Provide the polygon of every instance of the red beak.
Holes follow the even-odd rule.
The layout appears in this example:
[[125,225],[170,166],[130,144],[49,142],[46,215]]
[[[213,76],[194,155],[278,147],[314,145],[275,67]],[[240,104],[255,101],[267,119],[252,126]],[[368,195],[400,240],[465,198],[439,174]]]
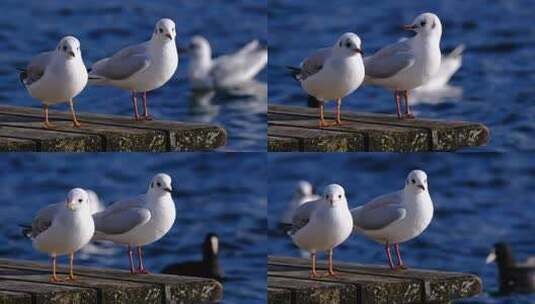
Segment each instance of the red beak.
[[410,25],[404,25],[401,27],[405,30],[410,31],[416,29],[417,26],[416,25],[412,25],[408,24]]
[[165,36],[169,38],[171,41],[173,39],[171,35],[172,34],[165,34]]

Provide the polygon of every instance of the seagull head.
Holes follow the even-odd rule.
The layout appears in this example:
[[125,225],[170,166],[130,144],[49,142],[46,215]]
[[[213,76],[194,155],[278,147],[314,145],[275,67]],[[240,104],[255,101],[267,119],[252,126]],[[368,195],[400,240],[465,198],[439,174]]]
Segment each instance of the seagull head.
[[175,24],[172,20],[167,18],[162,18],[164,19],[161,19],[156,23],[153,35],[153,40],[154,38],[160,41],[165,42],[174,41],[174,40],[176,36],[176,31]]
[[442,33],[442,26],[440,20],[438,16],[432,13],[423,13],[416,17],[412,23],[407,25],[403,26],[404,30],[413,31],[424,36],[436,36],[440,37]]
[[363,52],[361,48],[361,40],[358,35],[353,33],[349,32],[340,36],[336,43],[335,48],[338,52],[351,56],[356,54],[363,55]]
[[301,197],[309,196],[313,194],[313,188],[311,184],[307,181],[299,181],[297,185],[296,194],[297,195]]
[[346,198],[345,195],[345,191],[343,187],[337,184],[330,184],[324,189],[323,198],[329,205],[331,208],[339,206],[341,204],[347,204]]
[[70,210],[75,211],[85,207],[88,207],[88,197],[89,199],[88,193],[84,190],[80,188],[74,188],[68,193],[66,201],[66,205]]
[[210,59],[211,57],[211,49],[210,44],[207,39],[202,36],[197,35],[193,37],[192,38],[189,45],[187,49],[187,51],[192,58],[195,59]]
[[57,47],[56,50],[60,55],[65,57],[68,60],[73,59],[77,57],[81,57],[80,43],[78,39],[72,36],[65,36],[67,37],[62,38]]
[[158,174],[157,174],[153,177],[149,186],[149,193],[152,193],[158,195],[170,195],[173,191],[172,184],[172,180],[170,176],[164,173],[160,173]]
[[405,189],[416,193],[424,192],[428,191],[427,176],[425,172],[421,170],[412,170],[408,175],[406,181]]

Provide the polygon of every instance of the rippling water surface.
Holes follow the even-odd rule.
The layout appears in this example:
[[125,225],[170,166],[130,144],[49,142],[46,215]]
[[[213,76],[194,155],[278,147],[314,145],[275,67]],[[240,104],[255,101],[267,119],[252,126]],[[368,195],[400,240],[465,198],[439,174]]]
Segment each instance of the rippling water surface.
[[[267,34],[266,20],[267,8],[265,0],[226,1],[222,0],[188,1],[157,0],[153,1],[132,0],[88,1],[79,0],[25,1],[5,0],[0,2],[0,8],[4,13],[0,19],[0,104],[40,107],[40,103],[32,99],[18,79],[17,67],[24,67],[30,58],[40,52],[53,49],[64,35],[75,35],[81,42],[83,57],[87,66],[99,59],[110,55],[126,46],[142,42],[149,39],[156,21],[163,17],[173,18],[177,26],[177,44],[185,46],[193,35],[203,35],[211,42],[214,54],[218,55],[236,50],[249,41],[256,38],[265,43]],[[181,55],[178,69],[175,75],[164,87],[149,93],[150,112],[157,118],[184,121],[215,123],[225,127],[229,135],[229,144],[222,150],[257,151],[265,150],[265,135],[266,131],[265,116],[267,94],[265,70],[258,78],[262,83],[238,94],[218,94],[214,96],[192,96],[186,77],[188,58]],[[133,112],[129,92],[109,87],[88,87],[78,96],[77,111],[94,112],[131,116]],[[67,104],[53,108],[68,110]]]
[[[511,0],[488,1],[484,0],[398,1],[385,0],[363,1],[334,0],[329,1],[299,1],[269,0],[269,43],[270,47],[269,88],[269,102],[297,105],[303,105],[307,102],[302,89],[286,72],[285,65],[296,65],[315,49],[333,44],[341,33],[354,30],[361,37],[365,53],[371,54],[381,47],[408,36],[399,26],[411,22],[420,12],[431,11],[439,15],[444,27],[441,46],[443,51],[450,50],[462,42],[466,45],[464,64],[450,82],[454,88],[444,96],[432,96],[416,104],[413,108],[417,115],[434,118],[465,120],[485,123],[491,130],[491,143],[484,149],[493,151],[534,150],[535,114],[535,31],[532,20],[535,9],[535,1]],[[349,110],[374,112],[395,113],[395,104],[391,92],[375,87],[366,87],[359,90],[344,100],[343,108]]]
[[[0,182],[0,204],[3,208],[0,217],[0,257],[35,260],[47,263],[47,255],[34,251],[30,241],[22,237],[18,224],[30,222],[37,210],[49,204],[61,201],[72,187],[78,186],[95,190],[106,203],[122,198],[144,193],[152,176],[160,171],[172,175],[174,188],[179,193],[175,198],[177,217],[172,230],[161,240],[144,248],[145,260],[149,271],[158,272],[170,263],[201,258],[201,244],[206,233],[215,232],[220,236],[220,263],[225,273],[224,290],[224,303],[265,303],[266,215],[266,184],[265,159],[263,155],[255,153],[241,154],[204,154],[86,154],[82,155],[66,154],[0,154],[0,172],[4,172]],[[79,254],[76,264],[127,269],[127,257],[124,247],[114,247],[94,253]]]
[[[535,303],[535,296],[524,296],[516,295],[504,298],[490,296],[497,290],[496,264],[485,265],[485,259],[495,242],[506,241],[513,247],[517,260],[522,261],[535,254],[535,210],[533,206],[535,168],[530,154],[452,154],[427,153],[423,154],[377,154],[373,155],[353,154],[327,154],[308,153],[300,155],[269,155],[268,222],[270,230],[269,254],[299,256],[299,252],[287,236],[277,231],[277,223],[291,198],[297,181],[308,180],[319,189],[331,183],[339,183],[345,187],[350,207],[355,207],[381,194],[401,189],[407,174],[413,169],[420,168],[427,172],[429,187],[435,209],[434,219],[425,232],[419,238],[400,245],[404,261],[413,267],[477,273],[483,279],[484,295],[470,301],[476,303]],[[353,235],[335,251],[335,260],[374,264],[386,264],[383,246],[362,237]]]

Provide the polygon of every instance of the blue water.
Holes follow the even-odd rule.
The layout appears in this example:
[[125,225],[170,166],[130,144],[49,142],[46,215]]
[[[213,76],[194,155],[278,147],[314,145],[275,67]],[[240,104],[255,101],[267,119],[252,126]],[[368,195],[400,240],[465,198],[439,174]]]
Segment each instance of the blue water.
[[[498,290],[496,264],[485,265],[485,259],[495,242],[506,241],[513,247],[517,260],[522,261],[535,254],[535,211],[533,207],[535,167],[530,154],[497,154],[493,153],[471,154],[436,153],[414,154],[323,154],[307,153],[302,155],[294,154],[269,154],[268,159],[269,171],[268,224],[270,231],[269,254],[299,256],[299,252],[287,236],[277,231],[277,223],[291,198],[297,181],[308,180],[319,189],[331,183],[339,183],[345,187],[350,207],[355,207],[381,194],[401,189],[407,174],[413,169],[418,168],[427,171],[429,187],[435,210],[434,219],[425,232],[418,238],[401,245],[402,255],[408,266],[475,273],[482,277],[485,294],[471,301],[479,303],[534,303],[535,295],[527,296],[516,295],[505,298],[494,298],[490,294]],[[373,264],[386,264],[383,246],[360,236],[353,235],[335,251],[335,260]]]
[[[156,21],[163,17],[172,18],[176,24],[178,45],[186,46],[193,35],[203,35],[211,42],[214,55],[235,51],[250,40],[257,38],[264,42],[267,38],[266,15],[266,0],[244,1],[211,0],[203,1],[179,1],[165,0],[149,1],[137,0],[122,1],[118,0],[98,1],[70,0],[33,1],[3,0],[0,4],[0,10],[5,12],[0,19],[0,104],[41,107],[40,103],[30,97],[18,79],[17,67],[25,67],[30,58],[40,52],[53,49],[64,35],[74,35],[81,41],[82,53],[86,66],[126,46],[142,42],[149,39]],[[229,135],[229,144],[221,150],[232,151],[265,151],[266,118],[265,113],[267,98],[265,89],[238,95],[218,94],[210,98],[194,98],[186,79],[188,62],[187,57],[181,56],[179,66],[175,76],[163,87],[148,94],[150,110],[154,117],[181,121],[214,123],[226,128]],[[77,98],[76,110],[81,111],[132,116],[133,111],[129,93],[119,89],[107,87],[88,87]],[[259,76],[265,87],[267,73],[263,71]],[[68,110],[66,104],[54,108]]]
[[[503,0],[489,1],[483,0],[399,1],[385,0],[363,1],[335,0],[329,1],[298,1],[270,0],[269,5],[269,102],[296,105],[306,105],[306,98],[302,89],[286,72],[285,66],[299,64],[303,58],[318,48],[332,45],[341,34],[352,30],[362,38],[364,53],[371,54],[381,47],[408,36],[399,26],[411,22],[418,14],[427,11],[435,12],[441,19],[444,27],[441,46],[444,53],[464,42],[467,46],[463,65],[449,83],[463,92],[462,96],[447,98],[431,98],[431,102],[421,102],[412,107],[418,116],[436,118],[465,120],[485,123],[491,130],[491,142],[484,150],[499,151],[534,150],[535,110],[535,32],[533,17],[535,10],[535,1],[515,0]],[[394,113],[395,107],[392,94],[380,88],[366,87],[346,98],[342,109],[358,111]]]
[[[76,186],[93,189],[108,203],[114,200],[144,193],[153,174],[164,171],[172,176],[174,189],[179,193],[174,199],[177,207],[177,218],[171,231],[161,240],[144,248],[146,266],[153,272],[158,272],[169,263],[201,259],[201,244],[206,233],[215,232],[220,235],[220,263],[225,273],[224,290],[224,303],[265,303],[266,217],[266,173],[264,155],[256,153],[239,154],[235,153],[213,154],[206,153],[190,154],[6,154],[0,155],[0,172],[4,172],[0,179],[0,204],[3,208],[0,214],[0,258],[27,259],[44,262],[48,261],[47,255],[34,251],[29,240],[22,237],[18,224],[30,221],[39,208],[63,200],[69,189]],[[99,252],[95,254],[79,254],[76,264],[127,269],[128,265],[125,249],[119,246],[112,252]],[[66,263],[66,259],[62,257],[61,262]]]

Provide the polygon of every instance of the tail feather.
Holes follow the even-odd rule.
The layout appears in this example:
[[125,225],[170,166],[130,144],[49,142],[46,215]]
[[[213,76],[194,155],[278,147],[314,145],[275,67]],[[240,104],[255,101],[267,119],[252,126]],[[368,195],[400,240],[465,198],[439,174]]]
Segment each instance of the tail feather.
[[294,67],[290,66],[285,67],[287,68],[291,76],[295,79],[299,81],[300,80],[301,68]]
[[27,238],[31,238],[32,236],[32,229],[31,225],[21,224],[19,224],[19,228],[20,226],[22,229],[21,231],[23,236]]

